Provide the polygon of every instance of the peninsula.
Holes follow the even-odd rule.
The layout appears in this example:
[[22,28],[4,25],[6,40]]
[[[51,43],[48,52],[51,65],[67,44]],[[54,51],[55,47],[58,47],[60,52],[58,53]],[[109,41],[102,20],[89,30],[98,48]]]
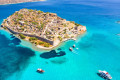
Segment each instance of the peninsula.
[[76,23],[73,21],[67,21],[67,20],[57,16],[57,14],[55,13],[44,12],[39,10],[40,11],[29,9],[22,9],[18,11],[17,11],[6,19],[4,19],[3,24],[2,22],[1,27],[9,31],[17,36],[22,39],[29,41],[37,46],[37,47],[45,49],[50,49],[56,46],[62,42],[67,40],[71,39],[75,40],[78,35],[82,34],[86,31],[86,27]]
[[42,1],[46,1],[44,0],[0,0],[0,5],[9,4],[21,3],[25,2],[29,2]]

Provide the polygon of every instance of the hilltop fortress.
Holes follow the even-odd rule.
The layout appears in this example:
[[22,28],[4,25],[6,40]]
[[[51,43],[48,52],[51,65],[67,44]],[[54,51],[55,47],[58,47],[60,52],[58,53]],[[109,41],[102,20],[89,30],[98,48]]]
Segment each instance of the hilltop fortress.
[[66,21],[66,20],[61,18],[56,15],[58,14],[52,13],[48,13],[50,12],[43,13],[45,12],[38,10],[40,11],[29,9],[22,9],[19,11],[17,11],[6,19],[4,20],[1,26],[2,27],[7,30],[8,30],[12,33],[19,37],[19,38],[27,40],[42,48],[51,48],[57,46],[59,43],[69,39],[73,39],[75,40],[78,35],[82,34],[86,31],[86,27],[76,23],[72,21]]

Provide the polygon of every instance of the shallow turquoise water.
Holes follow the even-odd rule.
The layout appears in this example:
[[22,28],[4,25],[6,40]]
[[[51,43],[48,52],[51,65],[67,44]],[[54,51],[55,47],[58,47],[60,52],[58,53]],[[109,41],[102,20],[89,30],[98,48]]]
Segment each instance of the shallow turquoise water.
[[[57,15],[68,20],[74,21],[83,25],[87,26],[87,31],[84,35],[79,37],[76,41],[68,41],[64,43],[59,47],[60,49],[56,48],[55,50],[51,51],[47,51],[47,52],[39,50],[39,51],[33,49],[31,44],[27,42],[23,41],[21,41],[12,35],[7,32],[3,30],[0,30],[0,80],[54,80],[104,80],[96,74],[98,70],[106,70],[111,74],[113,78],[112,80],[120,80],[120,63],[119,65],[120,57],[120,36],[116,35],[116,34],[120,33],[120,24],[117,24],[116,21],[120,20],[120,7],[119,9],[120,2],[116,0],[117,1],[90,1],[84,0],[86,1],[80,0],[61,0],[59,1],[55,0],[55,1],[49,0],[51,1],[41,2],[27,3],[8,5],[0,6],[0,18],[0,22],[1,24],[2,20],[16,11],[22,8],[25,8],[41,10],[45,12],[53,12],[59,14]],[[79,50],[75,49],[72,53],[68,50],[71,45],[75,44],[77,49]],[[45,74],[41,74],[36,72],[37,68],[41,68],[45,70]],[[60,54],[60,56],[59,56],[55,54]]]

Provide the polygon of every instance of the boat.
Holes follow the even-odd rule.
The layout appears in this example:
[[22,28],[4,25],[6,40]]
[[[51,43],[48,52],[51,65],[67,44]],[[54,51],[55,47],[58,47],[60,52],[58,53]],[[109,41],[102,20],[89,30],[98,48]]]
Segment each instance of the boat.
[[112,79],[111,75],[106,71],[103,71],[99,70],[98,73],[99,71],[99,76],[100,76],[105,79],[108,80]]
[[75,44],[74,43],[73,48],[75,48]]
[[69,50],[72,51],[74,50],[70,47]]
[[119,24],[120,24],[120,21],[115,22]]
[[37,72],[43,73],[44,71],[45,73],[45,71],[39,68],[38,67]]
[[116,34],[119,36],[120,36],[120,34]]

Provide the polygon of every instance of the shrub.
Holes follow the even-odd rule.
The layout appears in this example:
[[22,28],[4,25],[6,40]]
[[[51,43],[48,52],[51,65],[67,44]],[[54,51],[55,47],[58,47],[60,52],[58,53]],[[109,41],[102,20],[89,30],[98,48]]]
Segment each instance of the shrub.
[[43,30],[44,25],[42,22],[41,27]]
[[22,34],[19,34],[19,35],[21,39],[25,39],[27,37]]
[[34,43],[37,45],[37,42]]
[[40,30],[42,28],[39,26],[36,27]]
[[29,12],[33,12],[33,10],[31,9],[29,9]]
[[80,26],[80,24],[75,23],[76,26]]
[[22,18],[23,16],[23,14],[19,14],[18,17]]
[[2,27],[6,30],[8,28],[4,27]]
[[32,24],[37,25],[39,23],[35,22],[32,22]]
[[50,45],[51,44],[48,43],[44,44],[44,47],[49,47]]
[[34,37],[30,37],[29,40],[30,41],[34,40],[38,40],[38,38]]
[[44,42],[39,42],[39,46],[40,45],[44,44]]
[[18,15],[18,12],[16,12],[15,15]]
[[62,41],[62,37],[60,36],[58,36],[59,40]]
[[46,12],[47,15],[49,12]]
[[38,12],[39,14],[44,12],[39,10]]

